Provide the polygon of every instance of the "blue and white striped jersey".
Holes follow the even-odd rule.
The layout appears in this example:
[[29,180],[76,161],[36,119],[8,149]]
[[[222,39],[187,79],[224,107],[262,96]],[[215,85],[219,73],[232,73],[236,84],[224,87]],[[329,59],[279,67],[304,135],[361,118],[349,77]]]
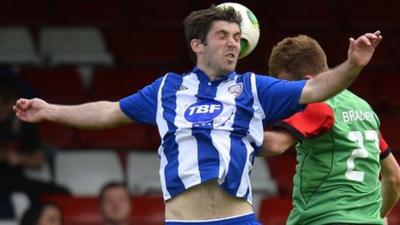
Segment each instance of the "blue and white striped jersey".
[[159,173],[165,201],[195,185],[215,179],[223,189],[231,195],[243,198],[251,203],[251,188],[249,176],[253,166],[254,157],[263,141],[264,126],[280,120],[289,116],[303,108],[298,103],[305,81],[285,81],[266,76],[256,75],[252,73],[239,74],[232,72],[215,81],[210,81],[207,75],[197,67],[189,73],[181,75],[170,72],[136,93],[120,100],[120,107],[124,113],[135,121],[154,124],[158,126],[162,142],[158,151],[161,160]]

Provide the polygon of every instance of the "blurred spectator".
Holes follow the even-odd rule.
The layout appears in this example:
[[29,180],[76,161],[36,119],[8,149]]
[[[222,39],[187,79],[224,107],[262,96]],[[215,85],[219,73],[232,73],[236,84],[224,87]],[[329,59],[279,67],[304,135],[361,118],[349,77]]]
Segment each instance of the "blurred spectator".
[[116,182],[112,182],[105,185],[102,189],[99,196],[99,200],[101,213],[104,220],[104,225],[129,225],[130,221],[129,222],[131,211],[131,205],[129,192],[127,186],[123,183]]
[[37,126],[34,124],[24,123],[15,118],[12,108],[13,104],[18,97],[21,97],[19,88],[20,84],[18,78],[12,74],[0,74],[0,218],[14,218],[15,216],[12,204],[10,199],[12,192],[22,192],[28,195],[31,204],[36,203],[38,198],[41,193],[69,193],[66,189],[57,185],[31,179],[25,176],[23,172],[25,168],[36,169],[40,169],[44,163],[45,155],[39,138]]
[[43,205],[32,205],[24,214],[21,221],[20,225],[62,225],[63,223],[63,218],[62,213],[60,209],[57,205],[51,204],[47,204]]

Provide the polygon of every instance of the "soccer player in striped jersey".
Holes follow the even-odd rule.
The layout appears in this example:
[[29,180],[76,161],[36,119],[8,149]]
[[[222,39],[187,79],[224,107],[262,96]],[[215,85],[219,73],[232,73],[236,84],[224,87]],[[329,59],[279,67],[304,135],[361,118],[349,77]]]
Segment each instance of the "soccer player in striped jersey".
[[[383,218],[387,216],[390,210],[397,202],[400,192],[400,169],[388,146],[379,131],[380,123],[378,117],[367,102],[347,90],[345,90],[324,102],[309,104],[304,111],[297,113],[291,117],[275,124],[273,131],[265,133],[262,155],[281,153],[296,143],[297,163],[294,180],[293,201],[293,208],[287,221],[287,225],[362,224],[383,224]],[[269,72],[281,78],[292,80],[312,79],[316,75],[328,69],[326,56],[319,44],[313,39],[304,35],[285,38],[273,48],[269,61]],[[378,177],[382,174],[382,187]]]
[[17,117],[24,121],[37,122],[45,120],[61,123],[80,128],[99,129],[137,122],[154,124],[158,126],[162,142],[158,150],[160,161],[160,179],[166,205],[166,225],[202,224],[249,225],[258,225],[251,204],[251,189],[249,175],[252,168],[253,158],[263,143],[263,128],[267,125],[283,119],[304,108],[304,104],[325,100],[347,87],[356,77],[362,68],[368,63],[381,39],[380,33],[363,35],[356,39],[350,39],[348,58],[344,63],[333,69],[325,72],[314,79],[290,82],[248,72],[241,74],[235,72],[240,46],[241,29],[240,29],[241,17],[231,8],[220,9],[213,6],[207,9],[192,12],[184,21],[185,34],[191,54],[196,64],[194,69],[185,74],[168,73],[136,93],[117,102],[101,101],[72,106],[50,104],[40,99],[19,99],[14,107]]

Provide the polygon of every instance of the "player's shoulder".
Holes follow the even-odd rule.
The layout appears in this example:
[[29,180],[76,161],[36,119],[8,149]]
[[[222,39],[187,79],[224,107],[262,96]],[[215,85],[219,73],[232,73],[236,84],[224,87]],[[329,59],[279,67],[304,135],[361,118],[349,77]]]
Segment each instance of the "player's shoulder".
[[172,83],[181,81],[183,78],[183,77],[191,75],[191,72],[187,73],[173,72],[167,72],[160,77],[159,76],[159,80],[166,80],[166,82],[172,82]]
[[334,104],[338,103],[342,105],[345,104],[346,104],[353,107],[357,106],[358,107],[362,107],[365,109],[367,109],[373,111],[373,110],[370,104],[365,100],[363,98],[348,90],[345,90],[340,93],[327,101],[328,102]]
[[258,73],[256,72],[248,71],[246,72],[240,73],[236,72],[236,75],[245,77],[249,77],[253,76],[257,79],[268,79],[277,80],[279,79],[271,76],[272,75]]
[[250,80],[254,79],[257,85],[258,84],[273,83],[277,81],[280,81],[280,79],[273,77],[267,74],[262,74],[249,71],[248,72],[240,73],[236,73],[237,76],[244,80]]
[[298,113],[301,114],[318,116],[333,116],[333,110],[331,106],[325,102],[315,102],[317,103],[312,103],[308,104],[304,110]]

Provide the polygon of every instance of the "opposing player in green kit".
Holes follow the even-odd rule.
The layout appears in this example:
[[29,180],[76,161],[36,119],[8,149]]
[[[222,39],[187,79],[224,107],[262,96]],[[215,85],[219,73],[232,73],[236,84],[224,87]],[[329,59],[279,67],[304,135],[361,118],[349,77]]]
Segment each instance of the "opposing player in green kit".
[[[264,133],[264,139],[263,148],[260,154],[264,156],[280,154],[296,143],[297,162],[293,193],[293,207],[286,224],[293,225],[364,224],[384,224],[384,219],[396,203],[400,193],[400,169],[388,146],[379,131],[380,123],[377,116],[368,103],[347,90],[346,90],[322,103],[309,104],[304,111],[276,124],[273,130]],[[325,53],[315,40],[305,35],[300,35],[295,37],[285,38],[274,47],[269,62],[270,73],[285,79],[294,80],[308,79],[319,73],[328,69]],[[378,178],[382,175],[381,182]]]

